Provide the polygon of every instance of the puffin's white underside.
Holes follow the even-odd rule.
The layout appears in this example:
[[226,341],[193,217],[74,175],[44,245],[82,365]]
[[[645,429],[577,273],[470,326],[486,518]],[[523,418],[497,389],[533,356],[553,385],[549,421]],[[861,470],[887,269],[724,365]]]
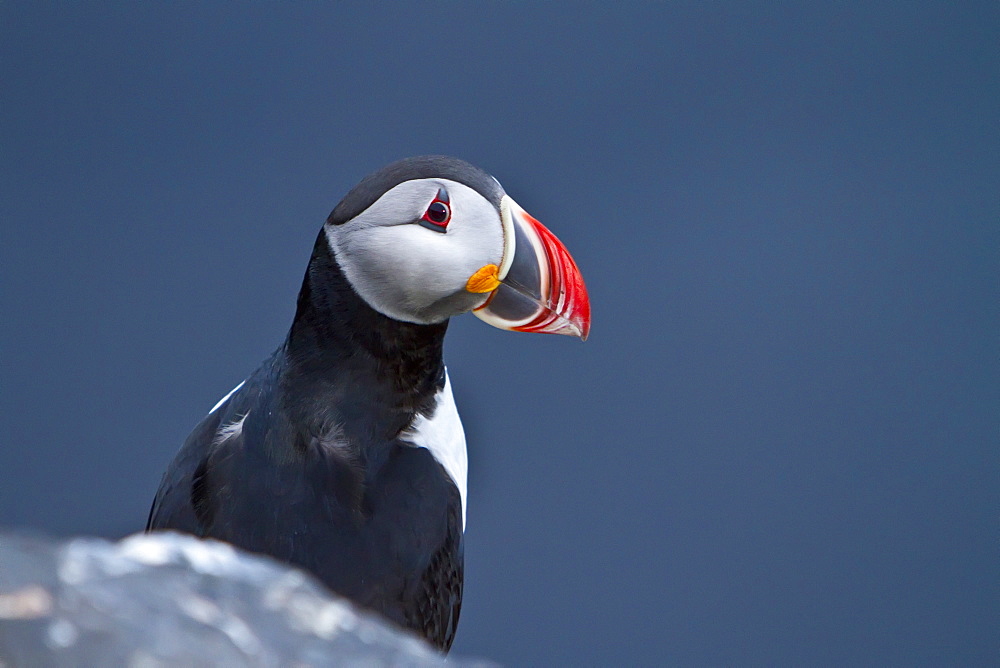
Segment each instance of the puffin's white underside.
[[402,436],[417,446],[426,448],[442,466],[452,479],[459,490],[462,506],[463,532],[465,527],[466,517],[467,473],[467,450],[464,430],[454,401],[449,378],[446,371],[444,388],[436,395],[436,408],[430,418],[418,414],[410,428]]

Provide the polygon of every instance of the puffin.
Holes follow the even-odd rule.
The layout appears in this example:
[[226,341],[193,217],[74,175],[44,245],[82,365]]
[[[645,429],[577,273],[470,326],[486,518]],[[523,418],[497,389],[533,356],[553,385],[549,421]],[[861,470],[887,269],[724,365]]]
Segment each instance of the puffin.
[[492,326],[511,331],[568,335],[586,340],[590,327],[590,304],[581,273],[563,243],[514,201],[493,176],[463,160],[444,156],[420,156],[397,161],[365,177],[336,205],[318,234],[298,297],[295,315],[285,340],[254,372],[215,405],[190,434],[166,470],[150,510],[146,531],[170,530],[220,540],[308,571],[334,592],[416,634],[446,654],[454,641],[462,602],[467,485],[467,445],[443,357],[443,343],[450,318],[469,312]]

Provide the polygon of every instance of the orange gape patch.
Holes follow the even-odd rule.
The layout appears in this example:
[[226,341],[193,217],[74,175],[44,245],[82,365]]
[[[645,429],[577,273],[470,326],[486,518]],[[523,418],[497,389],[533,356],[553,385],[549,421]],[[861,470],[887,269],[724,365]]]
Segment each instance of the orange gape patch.
[[473,293],[486,293],[491,292],[497,288],[500,284],[498,277],[498,267],[493,264],[488,264],[476,271],[467,281],[466,290]]

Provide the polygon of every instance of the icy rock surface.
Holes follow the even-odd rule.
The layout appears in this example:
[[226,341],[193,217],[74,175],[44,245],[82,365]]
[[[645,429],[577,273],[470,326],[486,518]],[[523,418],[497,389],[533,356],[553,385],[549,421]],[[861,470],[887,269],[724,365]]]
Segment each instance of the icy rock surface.
[[238,551],[227,544],[175,534],[134,535],[116,543],[86,537],[62,543],[8,534],[0,535],[0,668],[19,666],[312,666],[404,666],[487,665],[444,659],[425,643],[333,597],[309,576],[270,560]]

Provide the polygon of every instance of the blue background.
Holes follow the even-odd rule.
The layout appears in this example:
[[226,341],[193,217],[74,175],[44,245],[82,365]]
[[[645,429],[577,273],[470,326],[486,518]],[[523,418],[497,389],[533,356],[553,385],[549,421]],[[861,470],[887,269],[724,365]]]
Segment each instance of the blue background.
[[588,282],[594,314],[591,340],[501,333],[468,316],[454,320],[445,351],[469,442],[471,464],[466,597],[455,651],[516,664],[984,665],[1000,655],[1000,4],[982,3],[870,3],[426,4],[40,3],[0,3],[0,212],[2,216],[0,526],[117,536],[141,529],[160,475],[193,424],[282,340],[315,235],[330,209],[363,175],[398,157],[426,153],[455,154],[483,167],[569,246]]

